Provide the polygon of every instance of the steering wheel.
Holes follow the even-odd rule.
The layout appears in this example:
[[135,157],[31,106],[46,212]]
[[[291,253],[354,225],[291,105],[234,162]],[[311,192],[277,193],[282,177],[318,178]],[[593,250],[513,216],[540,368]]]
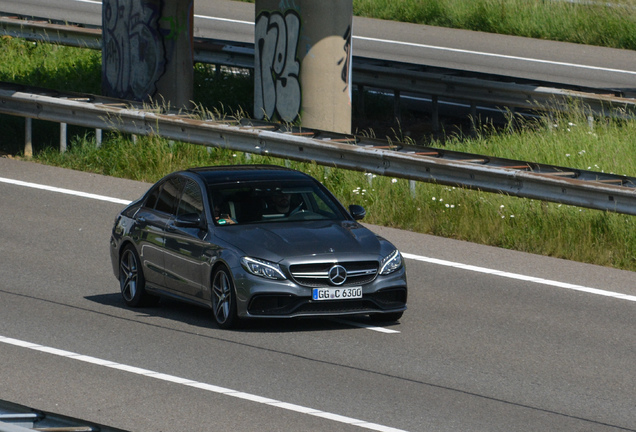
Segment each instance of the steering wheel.
[[306,203],[302,202],[288,214],[290,215],[289,216],[295,215],[295,214],[306,211],[303,207],[304,207],[305,204]]

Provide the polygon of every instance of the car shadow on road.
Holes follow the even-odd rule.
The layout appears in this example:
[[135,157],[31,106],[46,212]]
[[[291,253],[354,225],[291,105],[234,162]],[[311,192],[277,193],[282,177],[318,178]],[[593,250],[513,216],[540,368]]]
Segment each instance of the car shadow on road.
[[[194,305],[167,298],[162,298],[157,305],[137,308],[131,308],[126,305],[118,292],[84,297],[90,301],[102,305],[134,312],[134,316],[117,314],[119,318],[137,321],[141,323],[161,326],[161,320],[167,320],[202,328],[218,329],[210,310]],[[312,332],[342,330],[365,330],[361,327],[372,325],[367,316],[349,316],[342,319],[334,320],[327,318],[314,318],[254,319],[244,319],[240,321],[236,328],[228,331],[234,332],[257,333],[281,333]],[[382,324],[386,327],[399,326],[399,323]],[[354,324],[349,324],[343,320]]]

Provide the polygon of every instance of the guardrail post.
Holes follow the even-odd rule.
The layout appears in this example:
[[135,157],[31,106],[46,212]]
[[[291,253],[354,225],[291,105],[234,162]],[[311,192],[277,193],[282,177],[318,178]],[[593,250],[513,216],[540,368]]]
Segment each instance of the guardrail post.
[[432,96],[432,121],[433,131],[435,132],[439,132],[440,128],[439,115],[439,103],[438,96]]
[[394,118],[398,123],[401,122],[401,93],[399,90],[395,90],[394,93]]
[[364,86],[362,85],[357,85],[357,90],[358,94],[357,103],[358,115],[363,116],[366,114],[365,107],[365,103]]
[[470,104],[470,112],[471,122],[470,131],[472,136],[475,136],[477,133],[477,126],[478,118],[477,105],[475,101],[471,101]]
[[24,155],[28,158],[32,157],[33,153],[32,142],[32,119],[28,117],[25,117],[25,144]]
[[353,0],[283,0],[256,0],[255,51],[255,79],[254,116],[258,119],[277,119],[286,122],[300,121],[303,126],[311,128],[349,134],[351,130],[351,115],[352,83],[351,79]]
[[409,185],[410,191],[412,198],[415,198],[417,194],[417,182],[413,180],[409,180]]
[[103,0],[102,7],[103,46],[102,51],[102,90],[104,95],[124,99],[167,104],[174,108],[190,108],[193,97],[194,68],[193,31],[193,0]]
[[97,148],[101,147],[102,141],[103,133],[102,129],[99,129],[99,128],[95,130],[95,136],[96,146]]
[[60,152],[62,153],[66,152],[67,148],[67,124],[65,123],[60,123]]

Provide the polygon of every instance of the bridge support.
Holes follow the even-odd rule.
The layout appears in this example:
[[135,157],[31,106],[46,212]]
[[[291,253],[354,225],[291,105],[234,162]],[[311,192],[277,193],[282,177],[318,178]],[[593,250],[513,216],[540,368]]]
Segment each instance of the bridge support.
[[194,78],[192,37],[193,33],[193,0],[103,0],[102,13],[103,42],[102,57],[102,86],[104,95],[131,100],[168,104],[174,108],[189,107],[193,98],[193,82]]
[[289,1],[271,0],[256,0],[255,53],[255,82],[254,115],[257,119],[274,119],[286,122],[299,122],[305,127],[349,134],[351,130],[351,102],[352,96],[351,81],[352,4],[352,0],[293,0]]

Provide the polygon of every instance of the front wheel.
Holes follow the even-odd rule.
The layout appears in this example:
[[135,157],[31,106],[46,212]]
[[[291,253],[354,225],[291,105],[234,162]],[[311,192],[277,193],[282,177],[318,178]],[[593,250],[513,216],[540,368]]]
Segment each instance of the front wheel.
[[236,295],[233,283],[228,269],[221,265],[214,274],[212,284],[212,302],[214,317],[217,324],[221,329],[229,329],[235,326],[238,320],[237,316]]
[[138,254],[132,246],[128,244],[121,253],[119,272],[120,288],[122,296],[126,304],[131,307],[140,307],[154,302],[156,297],[147,293],[145,289],[145,279]]

